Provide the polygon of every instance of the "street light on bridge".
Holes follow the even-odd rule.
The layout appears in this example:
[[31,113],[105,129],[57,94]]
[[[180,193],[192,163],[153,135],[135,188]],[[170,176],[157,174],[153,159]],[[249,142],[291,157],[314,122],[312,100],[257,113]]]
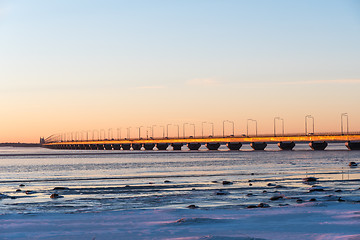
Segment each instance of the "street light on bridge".
[[141,126],[139,127],[138,128],[138,138],[141,139],[141,128],[145,126]]
[[128,127],[127,130],[127,139],[130,139],[130,131],[131,127]]
[[204,138],[203,127],[204,124],[206,123],[207,124],[211,124],[212,126],[212,136],[214,136],[214,123],[211,122],[202,122],[201,127],[202,125],[202,138]]
[[344,135],[343,126],[343,118],[346,117],[346,122],[347,120],[346,127],[347,136],[349,133],[349,129],[348,114],[346,113],[342,113],[341,116],[341,134]]
[[225,120],[223,122],[223,137],[225,137],[225,122],[227,122],[231,124],[232,124],[232,134],[233,132],[232,136],[234,136],[234,122],[233,121]]
[[194,136],[192,137],[195,137],[195,124],[189,123],[184,123],[183,126],[183,138],[185,138],[185,127],[186,125],[193,126],[194,130]]
[[[305,135],[311,134],[312,135],[314,134],[314,117],[311,115],[306,115],[305,118]],[[312,133],[310,132],[308,132],[308,119],[312,119],[312,126],[313,130]]]
[[249,136],[248,131],[249,120],[251,122],[255,122],[255,128],[256,132],[255,130],[255,136],[259,135],[258,134],[258,129],[257,120],[251,119],[247,119],[247,136]]
[[275,117],[274,120],[274,138],[276,135],[276,120],[278,120],[282,122],[282,134],[284,137],[284,119],[279,117]]
[[168,127],[172,125],[173,126],[177,126],[178,138],[180,138],[179,132],[180,132],[179,128],[180,129],[178,124],[168,124],[166,125],[166,129],[167,139],[169,136],[169,131]]
[[117,139],[120,140],[121,138],[121,128],[117,128]]

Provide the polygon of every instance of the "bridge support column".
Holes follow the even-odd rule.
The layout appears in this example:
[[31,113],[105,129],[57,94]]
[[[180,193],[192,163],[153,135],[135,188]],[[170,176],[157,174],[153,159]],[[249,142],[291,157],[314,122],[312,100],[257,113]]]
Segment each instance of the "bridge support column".
[[314,150],[323,150],[327,147],[328,143],[324,141],[322,142],[315,142],[313,141],[309,143],[309,146]]
[[237,151],[242,147],[242,143],[238,142],[230,142],[225,145],[230,149],[228,150]]
[[291,150],[295,147],[295,143],[293,142],[280,142],[279,141],[278,146],[281,150]]
[[85,145],[83,144],[78,144],[77,147],[77,149],[84,150],[85,150]]
[[190,150],[197,150],[201,147],[201,143],[188,143],[187,146]]
[[167,143],[157,143],[156,146],[158,149],[159,150],[166,150],[168,148],[169,144]]
[[104,145],[102,144],[97,144],[97,150],[104,150]]
[[104,144],[105,151],[106,150],[112,150],[112,145],[110,144]]
[[121,148],[120,144],[113,144],[113,149],[116,150],[121,150]]
[[95,144],[90,144],[90,149],[93,150],[97,150],[97,145]]
[[181,149],[183,145],[183,143],[171,143],[171,145],[173,148],[173,150],[181,150]]
[[209,150],[218,150],[219,146],[220,148],[220,143],[206,143],[205,145],[208,149]]
[[124,150],[130,150],[131,146],[131,144],[121,144],[121,146],[123,149]]
[[360,141],[349,141],[345,143],[346,147],[350,150],[360,150]]
[[254,150],[264,150],[266,148],[267,144],[266,142],[251,142],[250,145]]
[[131,144],[134,151],[135,150],[141,150],[142,145],[140,144]]
[[153,149],[155,146],[155,144],[153,143],[144,143],[143,146],[145,149],[146,150],[153,150]]

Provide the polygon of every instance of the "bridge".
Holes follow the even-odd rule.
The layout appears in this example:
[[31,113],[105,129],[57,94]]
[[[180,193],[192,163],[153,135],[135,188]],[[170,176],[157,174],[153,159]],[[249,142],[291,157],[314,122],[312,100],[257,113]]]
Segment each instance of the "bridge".
[[360,132],[342,133],[326,133],[286,134],[282,134],[281,136],[269,135],[250,136],[246,135],[237,136],[233,135],[227,136],[221,136],[197,137],[193,136],[180,138],[171,138],[167,137],[157,138],[148,137],[144,139],[139,136],[139,138],[109,139],[88,139],[88,135],[85,139],[64,139],[62,135],[54,135],[42,140],[42,146],[47,148],[54,149],[92,150],[143,150],[147,151],[156,150],[160,150],[164,151],[172,148],[172,150],[181,150],[185,146],[190,150],[198,150],[204,144],[208,150],[218,150],[221,145],[226,145],[229,150],[235,151],[239,151],[243,144],[249,144],[255,150],[264,150],[268,144],[277,144],[281,150],[291,150],[295,147],[296,143],[308,143],[310,148],[314,150],[324,150],[328,145],[328,143],[344,143],[349,150],[360,150]]

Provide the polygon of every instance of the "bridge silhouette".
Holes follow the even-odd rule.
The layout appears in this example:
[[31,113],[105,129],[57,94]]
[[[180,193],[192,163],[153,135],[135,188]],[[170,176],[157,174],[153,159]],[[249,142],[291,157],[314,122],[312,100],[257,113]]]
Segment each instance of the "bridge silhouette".
[[180,138],[176,137],[171,138],[167,137],[159,138],[151,138],[153,137],[142,138],[106,139],[64,139],[61,134],[54,135],[42,140],[42,146],[53,149],[93,150],[162,150],[168,150],[171,146],[173,150],[181,150],[184,145],[190,150],[197,150],[204,144],[208,150],[218,150],[221,145],[226,145],[229,150],[240,150],[243,144],[249,144],[255,150],[264,150],[268,144],[272,144],[276,143],[281,150],[291,150],[295,147],[296,143],[308,143],[313,150],[324,150],[328,145],[328,143],[344,143],[349,150],[360,150],[360,132],[344,133],[326,133],[288,134],[284,134],[280,136],[268,135],[249,136],[245,135],[241,135],[198,137],[193,136]]

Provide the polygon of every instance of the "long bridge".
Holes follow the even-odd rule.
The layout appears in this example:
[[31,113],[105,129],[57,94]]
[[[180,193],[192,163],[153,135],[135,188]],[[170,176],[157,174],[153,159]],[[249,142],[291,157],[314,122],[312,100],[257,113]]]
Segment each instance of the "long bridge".
[[325,133],[291,134],[278,136],[270,135],[249,136],[245,135],[237,136],[219,136],[199,137],[167,138],[169,137],[155,138],[152,137],[144,139],[140,137],[135,139],[130,139],[126,138],[122,139],[104,139],[68,140],[64,139],[59,135],[54,135],[42,140],[42,146],[47,148],[56,149],[91,150],[144,150],[148,151],[153,150],[167,150],[172,148],[172,150],[181,150],[185,146],[190,150],[198,150],[204,144],[208,150],[218,150],[221,145],[226,145],[229,150],[239,151],[243,144],[249,144],[255,150],[264,150],[268,144],[277,144],[281,150],[291,150],[295,147],[296,143],[308,143],[312,150],[324,150],[328,145],[328,143],[344,143],[349,150],[360,150],[360,132],[354,132],[352,133]]

